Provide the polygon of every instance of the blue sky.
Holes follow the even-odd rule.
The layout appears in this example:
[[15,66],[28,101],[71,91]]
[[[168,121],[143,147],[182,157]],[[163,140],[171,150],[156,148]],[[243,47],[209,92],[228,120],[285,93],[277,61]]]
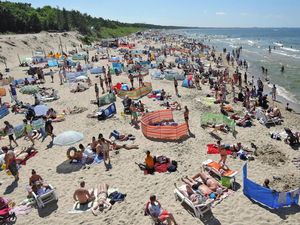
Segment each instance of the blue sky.
[[140,22],[164,25],[192,26],[209,27],[300,27],[300,0],[206,0],[112,0],[53,0],[49,1],[43,0],[34,0],[28,1],[18,0],[12,2],[23,2],[30,3],[35,7],[41,7],[45,5],[64,7],[67,9],[74,9],[90,15],[107,19],[117,20],[123,22]]

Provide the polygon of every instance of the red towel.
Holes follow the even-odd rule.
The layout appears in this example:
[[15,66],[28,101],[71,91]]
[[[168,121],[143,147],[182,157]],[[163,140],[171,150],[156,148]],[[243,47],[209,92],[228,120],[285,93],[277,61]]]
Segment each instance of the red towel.
[[155,166],[155,171],[161,173],[167,172],[167,169],[170,164],[169,162],[167,163],[162,164],[156,163],[155,162],[154,168]]
[[[219,154],[219,149],[214,145],[216,144],[207,144],[207,154]],[[231,155],[232,153],[232,151],[230,150],[228,150],[226,151],[227,155]]]
[[35,151],[33,152],[29,155],[23,160],[19,162],[18,163],[22,165],[26,165],[26,161],[31,158],[35,156],[35,155],[39,152]]

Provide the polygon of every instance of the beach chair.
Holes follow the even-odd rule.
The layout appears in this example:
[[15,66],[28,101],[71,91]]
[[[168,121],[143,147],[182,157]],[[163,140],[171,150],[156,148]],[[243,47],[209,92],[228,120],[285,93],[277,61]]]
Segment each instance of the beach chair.
[[175,198],[176,200],[180,201],[181,205],[184,206],[184,205],[186,206],[185,209],[193,216],[197,218],[201,218],[205,215],[204,214],[211,211],[211,207],[212,201],[205,202],[201,204],[196,204],[198,205],[193,204],[191,200],[187,197],[187,193],[186,195],[182,193],[186,193],[186,184],[183,185],[175,188],[174,192]]
[[271,125],[275,125],[279,124],[280,125],[283,120],[277,117],[270,118],[266,116],[268,115],[262,114],[262,116],[259,120],[260,123],[266,126]]
[[221,165],[215,161],[209,159],[205,161],[202,164],[203,169],[208,172],[208,173],[214,177],[218,178],[221,182],[222,185],[228,188],[234,188],[234,186],[236,178],[235,178],[238,172],[239,171],[236,171],[228,169],[223,169]]
[[45,205],[58,200],[58,197],[56,196],[55,189],[50,185],[49,184],[50,189],[51,190],[46,193],[42,195],[37,195],[33,192],[32,192],[38,208],[44,208],[45,206]]

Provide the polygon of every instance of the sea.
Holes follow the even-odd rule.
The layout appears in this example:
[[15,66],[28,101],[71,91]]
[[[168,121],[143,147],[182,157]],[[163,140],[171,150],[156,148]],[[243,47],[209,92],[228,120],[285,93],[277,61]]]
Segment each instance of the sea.
[[[245,59],[249,64],[249,70],[248,80],[250,80],[251,76],[260,77],[265,80],[269,87],[276,83],[278,93],[283,101],[296,106],[299,110],[300,102],[300,28],[202,28],[200,29],[177,30],[176,32],[183,34],[191,38],[203,41],[206,45],[213,46],[221,52],[225,47],[228,53],[239,47],[242,47],[241,59]],[[262,73],[262,66],[268,69],[268,75],[266,78]],[[281,72],[282,65],[284,66],[285,70]],[[271,48],[271,52],[269,51],[269,47]]]

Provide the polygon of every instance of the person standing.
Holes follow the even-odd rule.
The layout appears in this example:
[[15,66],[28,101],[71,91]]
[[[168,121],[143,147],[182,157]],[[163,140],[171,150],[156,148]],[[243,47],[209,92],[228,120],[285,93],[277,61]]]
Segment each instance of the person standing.
[[10,150],[6,147],[2,147],[3,152],[5,153],[4,160],[6,166],[6,170],[7,170],[14,176],[16,183],[19,179],[19,174],[16,161],[16,158],[13,150]]
[[107,77],[109,88],[110,91],[112,87],[112,78],[110,70],[108,70]]
[[244,76],[244,83],[247,84],[247,73],[245,71]]
[[32,136],[32,127],[30,123],[27,123],[29,122],[25,119],[23,120],[24,126],[24,131],[23,129],[24,133],[25,137],[26,137],[31,141],[33,146],[34,146],[35,142],[34,144],[34,140]]
[[60,67],[59,71],[60,85],[63,85],[63,79],[62,68]]
[[16,145],[17,148],[18,146],[18,145],[15,139],[14,138],[14,128],[8,121],[4,121],[5,126],[4,130],[8,136],[9,138],[9,144],[11,149],[12,147],[12,143],[13,141]]
[[52,121],[50,120],[45,116],[43,116],[43,119],[45,123],[45,135],[43,136],[42,143],[48,135],[51,137],[51,143],[53,143],[55,135],[53,133],[53,129],[54,129],[52,125]]
[[277,89],[275,85],[276,84],[273,84],[272,91],[271,90],[272,96],[272,100],[275,101],[276,101],[276,95]]
[[17,94],[16,89],[14,85],[10,84],[9,87],[10,87],[9,90],[11,97],[11,103],[16,102],[17,104]]
[[174,76],[174,85],[176,96],[178,96],[178,82]]
[[95,88],[96,100],[98,103],[99,97],[99,89],[97,83],[95,83]]
[[100,86],[102,90],[102,94],[106,93],[105,92],[104,87],[104,83],[103,85],[104,80],[103,80],[101,75],[99,75],[100,85]]
[[130,81],[132,88],[133,90],[134,88],[134,78],[132,74],[130,73],[128,77]]
[[189,110],[187,106],[185,106],[184,109],[185,109],[184,114],[184,119],[187,125],[189,131]]

